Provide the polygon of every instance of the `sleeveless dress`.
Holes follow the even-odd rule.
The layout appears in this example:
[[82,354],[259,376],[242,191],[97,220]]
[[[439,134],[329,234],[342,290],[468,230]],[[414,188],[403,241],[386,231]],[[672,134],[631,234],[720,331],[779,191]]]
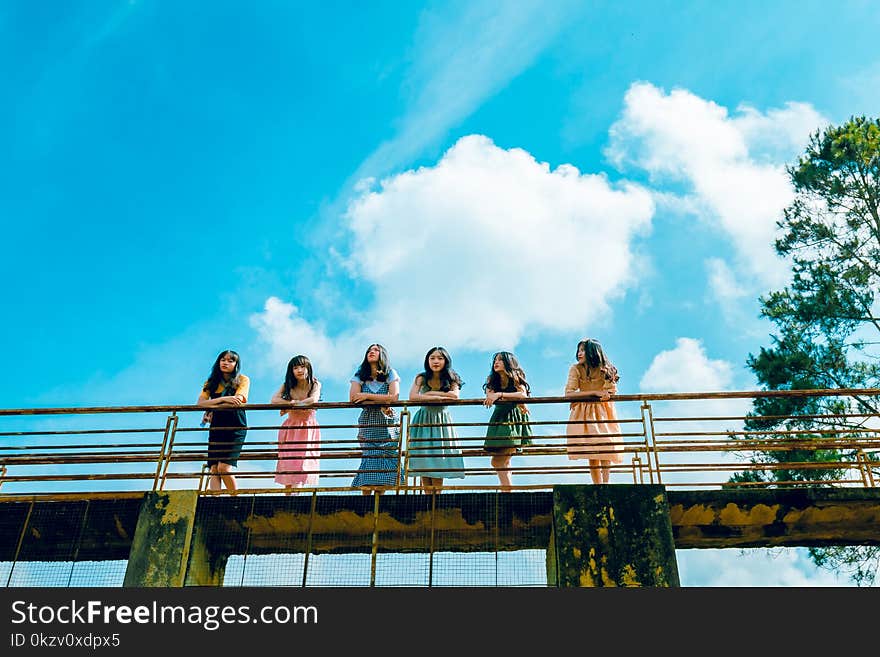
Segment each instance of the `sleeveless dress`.
[[[228,409],[213,408],[211,418],[208,439],[208,466],[223,463],[236,467],[247,432],[247,423],[246,414],[243,409],[232,408]],[[237,394],[233,388],[219,387],[210,393],[211,399],[223,396],[231,396]]]
[[[621,434],[614,403],[610,401],[599,401],[595,402],[574,402],[570,404],[570,423],[566,426],[568,460],[579,460],[588,459],[600,461],[608,461],[616,464],[622,462],[623,451],[622,436],[609,434]],[[576,364],[571,366],[565,388],[566,392],[599,392],[606,391],[616,395],[617,389],[616,384],[605,379],[601,371],[592,371],[588,374],[584,367]]]
[[[413,417],[409,437],[409,448],[408,474],[413,476],[437,478],[464,478],[464,464],[456,433],[455,427],[451,426],[452,418],[446,406],[426,406],[419,409]],[[432,389],[423,383],[420,388],[420,393],[428,392]],[[439,425],[443,426],[418,426],[421,425]]]
[[[494,404],[494,409],[489,421],[483,449],[490,452],[505,448],[515,447],[517,451],[521,451],[521,446],[531,444],[532,429],[528,422],[528,412],[523,410],[524,405],[520,402],[508,403],[507,401]],[[495,392],[511,393],[518,392],[512,380],[508,380],[507,386],[503,389]]]
[[[400,483],[402,471],[398,457],[399,429],[394,425],[398,423],[398,414],[391,409],[391,416],[386,416],[380,406],[372,405],[363,408],[358,418],[359,431],[357,437],[362,449],[362,459],[351,485],[352,487],[393,486]],[[372,380],[365,381],[355,378],[351,380],[361,383],[362,392],[374,394],[387,394],[389,389],[389,381],[381,382]],[[398,379],[396,372],[392,375],[393,369],[389,374],[390,382]]]
[[317,422],[315,409],[293,409],[288,411],[278,435],[279,451],[275,480],[278,484],[296,487],[317,487],[319,466],[321,433]]

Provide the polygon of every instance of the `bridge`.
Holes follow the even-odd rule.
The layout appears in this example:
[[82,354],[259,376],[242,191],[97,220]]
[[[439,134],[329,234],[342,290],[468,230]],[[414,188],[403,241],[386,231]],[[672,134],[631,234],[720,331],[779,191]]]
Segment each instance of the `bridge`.
[[[482,446],[487,414],[479,399],[450,403],[465,460],[465,479],[447,479],[441,494],[424,493],[409,459],[417,448],[410,439],[413,408],[401,401],[397,462],[404,484],[365,496],[349,486],[361,457],[353,419],[360,408],[346,403],[316,403],[322,435],[318,485],[287,496],[274,482],[280,407],[276,405],[248,405],[249,431],[237,474],[242,486],[235,494],[206,490],[206,430],[197,424],[203,409],[195,406],[0,409],[0,580],[11,586],[52,585],[208,586],[250,584],[302,586],[452,586],[456,585],[569,586],[677,586],[676,549],[880,544],[880,426],[870,414],[851,413],[793,418],[807,429],[743,430],[750,401],[761,396],[821,396],[852,400],[880,394],[875,389],[618,395],[615,399],[622,432],[614,436],[625,456],[608,485],[590,485],[587,461],[568,461],[565,444],[569,399],[552,397],[529,399],[535,441],[511,460],[514,490],[501,492]],[[787,459],[763,459],[767,453],[786,453]]]

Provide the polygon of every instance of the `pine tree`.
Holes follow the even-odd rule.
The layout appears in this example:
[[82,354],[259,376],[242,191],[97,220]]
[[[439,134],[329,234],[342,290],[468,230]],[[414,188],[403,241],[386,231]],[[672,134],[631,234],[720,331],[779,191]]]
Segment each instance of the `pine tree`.
[[[875,304],[880,287],[880,120],[854,117],[844,124],[815,132],[798,163],[787,168],[796,196],[778,223],[782,235],[775,243],[776,252],[792,262],[792,278],[789,286],[761,297],[761,314],[776,326],[771,345],[749,356],[747,363],[763,387],[769,390],[852,388],[877,388],[880,380],[880,319]],[[833,437],[878,436],[865,430],[872,416],[878,417],[880,398],[868,395],[853,397],[784,397],[756,399],[744,427],[753,431],[796,431],[796,434],[778,433],[771,437],[792,443],[791,449],[759,452],[751,461],[769,466],[767,470],[751,470],[732,478],[739,482],[761,481],[787,485],[815,485],[841,478],[847,468],[834,466],[835,462],[855,460],[857,450],[836,448]],[[872,585],[880,567],[880,548],[868,546],[810,548],[813,561],[821,567],[845,570],[858,585]],[[815,461],[816,470],[785,468],[785,463]],[[865,452],[876,478],[880,473],[878,455]],[[842,418],[809,418],[813,415],[850,415]],[[836,428],[850,433],[829,433]]]

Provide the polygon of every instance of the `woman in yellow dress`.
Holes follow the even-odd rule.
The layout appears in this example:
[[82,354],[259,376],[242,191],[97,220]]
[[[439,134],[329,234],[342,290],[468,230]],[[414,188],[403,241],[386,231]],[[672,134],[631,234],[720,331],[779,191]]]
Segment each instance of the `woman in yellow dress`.
[[594,400],[571,402],[569,422],[567,426],[567,453],[570,460],[589,460],[591,477],[594,484],[608,483],[610,478],[610,465],[622,462],[623,443],[614,403],[608,400],[617,392],[618,372],[615,366],[609,362],[599,342],[591,338],[578,342],[576,356],[578,362],[570,367],[564,396],[575,399]]

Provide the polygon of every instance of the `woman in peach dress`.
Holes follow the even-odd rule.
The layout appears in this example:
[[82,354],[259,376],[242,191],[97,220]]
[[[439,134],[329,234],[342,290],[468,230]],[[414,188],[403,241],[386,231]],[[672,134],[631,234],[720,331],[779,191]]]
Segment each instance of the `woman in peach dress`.
[[599,342],[590,338],[577,343],[577,363],[571,366],[565,388],[565,398],[595,400],[571,402],[569,423],[567,427],[567,451],[569,460],[589,460],[591,477],[594,484],[608,483],[610,478],[610,465],[622,463],[622,439],[614,403],[609,401],[610,396],[616,394],[619,377],[617,370],[608,360]]

